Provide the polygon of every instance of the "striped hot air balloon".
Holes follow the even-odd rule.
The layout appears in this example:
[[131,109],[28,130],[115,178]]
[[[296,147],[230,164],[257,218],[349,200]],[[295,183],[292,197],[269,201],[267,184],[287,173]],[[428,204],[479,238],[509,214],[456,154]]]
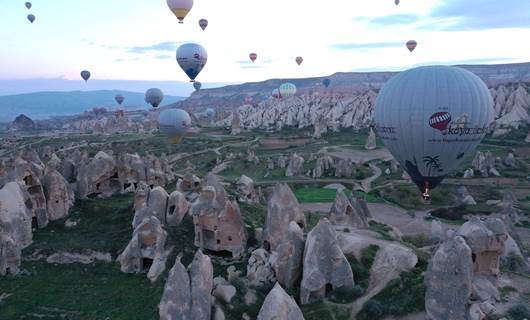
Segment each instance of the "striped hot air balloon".
[[255,61],[257,58],[257,54],[255,53],[251,53],[250,52],[249,57],[252,62],[256,62]]
[[417,46],[417,42],[414,40],[411,40],[407,41],[406,45],[407,49],[411,52],[414,51],[414,50]]

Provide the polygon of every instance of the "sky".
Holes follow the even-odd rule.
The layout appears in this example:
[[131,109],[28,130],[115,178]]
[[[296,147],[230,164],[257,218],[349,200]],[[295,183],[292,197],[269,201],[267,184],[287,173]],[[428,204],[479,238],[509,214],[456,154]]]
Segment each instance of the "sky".
[[[390,0],[198,0],[182,25],[169,10],[165,0],[33,0],[32,10],[27,10],[22,0],[0,0],[0,87],[0,95],[49,90],[117,89],[138,91],[143,87],[161,85],[172,95],[186,96],[193,91],[187,77],[176,63],[175,49],[183,43],[192,42],[203,45],[208,53],[208,64],[197,78],[206,88],[229,84],[264,80],[272,78],[299,78],[330,75],[336,72],[403,70],[414,66],[434,64],[480,64],[530,62],[528,39],[530,35],[530,0],[404,0],[397,6]],[[89,86],[80,81],[79,72],[84,69],[91,70],[93,82]],[[405,47],[405,42],[412,39],[419,43],[412,55]],[[209,19],[209,25],[204,32],[197,23],[200,18]],[[254,64],[248,59],[249,52],[257,52],[258,58]],[[29,12],[36,16],[35,24],[30,24],[26,17]],[[294,62],[295,56],[303,56],[304,62],[300,67]]]

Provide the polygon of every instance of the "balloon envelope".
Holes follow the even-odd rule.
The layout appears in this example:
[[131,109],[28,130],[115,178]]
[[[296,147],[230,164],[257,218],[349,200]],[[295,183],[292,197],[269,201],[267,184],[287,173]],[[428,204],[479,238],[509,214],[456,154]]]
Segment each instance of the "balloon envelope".
[[329,87],[330,83],[331,85],[331,80],[328,78],[324,79],[322,82],[323,84],[326,88]]
[[167,0],[167,4],[169,8],[177,18],[179,21],[179,23],[183,23],[183,21],[186,16],[192,8],[193,6],[193,0]]
[[204,67],[207,61],[208,56],[205,48],[198,44],[191,43],[187,43],[182,45],[177,49],[176,58],[179,65],[182,69],[188,76],[193,83],[195,79]]
[[422,192],[435,187],[473,151],[485,135],[493,118],[493,104],[491,94],[482,80],[472,73],[459,68],[443,66],[429,66],[408,70],[393,77],[385,84],[378,95],[375,111],[375,122],[378,135],[395,158],[407,172]]
[[396,6],[399,5],[400,1],[401,0],[395,0],[395,4]]
[[281,96],[280,97],[280,92],[278,88],[276,88],[272,90],[272,94],[271,92],[272,97],[276,98],[280,98]]
[[89,71],[85,70],[80,73],[80,74],[83,80],[85,80],[85,82],[87,82],[91,75],[91,73]]
[[298,65],[301,65],[302,61],[303,63],[303,58],[301,56],[297,56],[295,60]]
[[29,14],[27,17],[28,20],[32,23],[34,22],[36,18],[35,17],[33,14]]
[[191,119],[188,113],[181,109],[168,109],[163,111],[159,115],[159,126],[160,132],[164,134],[169,137],[172,143],[176,144],[180,142],[182,138],[186,133],[191,126]]
[[30,2],[26,2],[25,5],[27,9],[31,9],[32,5],[32,3]]
[[215,110],[212,108],[208,108],[206,111],[206,115],[209,116],[213,116],[215,114]]
[[203,31],[204,30],[205,30],[208,25],[208,20],[206,19],[200,19],[199,21],[199,25]]
[[193,86],[197,92],[198,91],[201,89],[202,85],[202,83],[198,81],[196,81],[193,84]]
[[417,45],[417,42],[414,40],[409,40],[406,44],[406,46],[411,53],[416,47]]
[[249,56],[250,59],[253,63],[257,58],[257,54],[255,53],[250,53]]
[[246,96],[245,99],[245,103],[248,104],[252,104],[253,100],[253,97],[251,96]]
[[116,95],[115,97],[115,101],[120,105],[124,102],[125,98],[123,95]]
[[157,108],[164,98],[164,94],[160,89],[156,88],[151,88],[146,91],[145,96],[145,102],[150,104],[152,107]]
[[295,85],[291,83],[285,83],[281,85],[279,89],[279,92],[281,96],[286,98],[295,95],[297,90]]

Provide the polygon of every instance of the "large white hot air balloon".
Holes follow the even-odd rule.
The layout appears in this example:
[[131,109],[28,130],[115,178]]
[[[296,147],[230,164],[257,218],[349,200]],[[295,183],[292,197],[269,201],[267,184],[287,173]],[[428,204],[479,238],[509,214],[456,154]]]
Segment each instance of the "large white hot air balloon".
[[169,8],[177,18],[182,25],[184,19],[191,9],[192,9],[194,0],[167,0],[167,4]]
[[159,126],[160,132],[166,135],[170,139],[171,143],[176,144],[180,143],[180,142],[191,126],[191,118],[187,112],[181,109],[169,109],[162,111],[159,115]]
[[194,82],[197,76],[205,66],[208,58],[208,55],[205,48],[198,44],[190,43],[181,45],[177,50],[176,55],[177,62],[182,69],[188,76],[190,78],[190,82]]
[[281,97],[286,98],[292,96],[296,94],[297,89],[295,85],[291,83],[283,83],[279,88],[279,92],[281,96]]
[[472,152],[484,137],[493,118],[493,104],[491,95],[487,87],[481,79],[470,72],[460,68],[443,66],[428,66],[413,69],[400,73],[388,81],[381,90],[377,99],[375,111],[375,121],[378,134],[391,153],[407,172],[422,192],[425,200],[429,199],[428,191],[436,186]]
[[146,91],[145,96],[145,102],[151,104],[152,108],[157,108],[164,98],[164,94],[161,89],[155,88],[151,88]]

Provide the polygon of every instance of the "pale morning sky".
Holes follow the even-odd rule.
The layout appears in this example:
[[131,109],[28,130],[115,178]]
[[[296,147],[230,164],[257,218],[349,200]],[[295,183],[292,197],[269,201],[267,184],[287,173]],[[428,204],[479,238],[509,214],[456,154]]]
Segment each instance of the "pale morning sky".
[[[1,0],[0,23],[0,79],[2,84],[16,86],[13,80],[54,79],[51,83],[72,81],[63,87],[84,89],[78,73],[84,69],[91,70],[93,80],[175,81],[176,94],[186,95],[193,90],[175,61],[175,50],[179,43],[195,42],[203,45],[209,53],[208,63],[197,79],[207,87],[227,83],[237,83],[275,78],[295,78],[330,75],[336,72],[399,70],[422,64],[479,64],[525,62],[530,60],[530,0],[402,0],[398,7],[393,0],[198,0],[182,26],[169,10],[165,0],[32,0],[33,8],[27,11],[22,0]],[[418,40],[418,47],[412,54],[404,47],[408,39]],[[202,18],[210,20],[206,32],[200,29],[197,21]],[[128,81],[114,81],[115,89],[129,89]],[[250,52],[258,53],[258,60],[253,65],[247,57]],[[30,24],[25,16],[30,12],[36,16],[35,24]],[[293,60],[299,54],[305,61],[299,68]],[[45,80],[40,80],[41,86],[29,87],[24,91],[40,90]],[[104,85],[92,85],[89,89],[96,89]]]

